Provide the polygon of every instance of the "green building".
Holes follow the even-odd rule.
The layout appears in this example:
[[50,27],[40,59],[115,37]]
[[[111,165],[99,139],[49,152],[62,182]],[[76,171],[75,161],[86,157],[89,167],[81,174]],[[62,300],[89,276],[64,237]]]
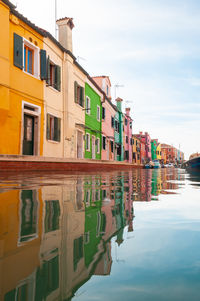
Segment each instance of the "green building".
[[102,121],[102,111],[101,98],[99,94],[95,91],[95,86],[93,89],[87,82],[85,85],[85,158],[90,159],[95,159],[100,160],[101,158],[101,154],[102,136],[101,132],[102,126],[101,119]]
[[123,117],[122,108],[121,106],[122,100],[121,98],[117,98],[116,100],[117,104],[116,108],[117,112],[115,116],[115,133],[114,135],[117,155],[116,157],[117,161],[122,161],[124,160],[124,156],[123,139]]
[[152,161],[156,159],[157,159],[157,154],[156,153],[158,144],[158,140],[156,139],[152,139],[151,142],[151,153]]

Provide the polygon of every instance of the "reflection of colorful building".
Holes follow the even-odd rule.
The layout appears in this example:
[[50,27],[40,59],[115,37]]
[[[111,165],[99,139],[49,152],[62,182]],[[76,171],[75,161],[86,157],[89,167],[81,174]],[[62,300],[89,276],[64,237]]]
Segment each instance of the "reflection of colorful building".
[[39,257],[41,237],[42,235],[42,219],[43,205],[41,197],[41,190],[14,190],[6,192],[0,194],[0,221],[1,225],[0,230],[0,251],[1,273],[4,277],[0,277],[1,281],[0,286],[0,295],[4,296],[4,300],[16,300],[22,293],[25,297],[25,300],[29,300],[29,298],[34,291],[34,287],[33,285],[36,278],[35,267],[40,265]]
[[139,132],[139,134],[135,134],[135,136],[141,140],[141,143],[145,144],[145,154],[143,154],[143,150],[141,150],[141,163],[145,163],[151,161],[151,140],[150,136],[146,131],[143,135],[143,132]]

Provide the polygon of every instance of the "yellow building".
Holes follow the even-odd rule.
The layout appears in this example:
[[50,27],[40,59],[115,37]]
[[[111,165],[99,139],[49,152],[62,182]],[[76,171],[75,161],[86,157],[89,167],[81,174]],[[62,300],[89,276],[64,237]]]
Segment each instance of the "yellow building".
[[0,107],[0,154],[41,155],[43,151],[43,86],[43,71],[44,67],[43,60],[43,38],[41,30],[17,12],[12,4],[8,1],[4,0],[0,0],[0,27],[5,29],[0,31],[0,38],[1,42],[0,53],[0,96],[1,100]]
[[140,149],[140,145],[141,141],[140,140],[137,136],[133,135],[132,136],[132,144],[133,160],[133,164],[140,164],[141,162]]
[[159,143],[156,149],[156,158],[159,160],[163,159],[162,158],[161,145],[160,143]]

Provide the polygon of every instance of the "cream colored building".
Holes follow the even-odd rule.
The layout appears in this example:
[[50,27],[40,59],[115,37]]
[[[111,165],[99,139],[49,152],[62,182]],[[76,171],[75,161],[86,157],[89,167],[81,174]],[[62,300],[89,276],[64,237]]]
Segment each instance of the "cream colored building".
[[64,91],[63,89],[64,97],[64,157],[69,158],[84,158],[84,143],[85,121],[85,85],[87,74],[81,67],[76,60],[72,53],[72,30],[74,26],[72,19],[68,18],[57,20],[57,24],[59,29],[59,42],[66,50],[64,56],[64,66],[63,75]]
[[46,51],[47,73],[47,77],[44,83],[44,138],[43,155],[49,157],[64,157],[64,135],[63,131],[64,127],[64,113],[63,115],[64,107],[64,96],[63,89],[64,91],[63,72],[63,65],[64,53],[60,47],[51,39],[48,36],[44,38],[44,50]]

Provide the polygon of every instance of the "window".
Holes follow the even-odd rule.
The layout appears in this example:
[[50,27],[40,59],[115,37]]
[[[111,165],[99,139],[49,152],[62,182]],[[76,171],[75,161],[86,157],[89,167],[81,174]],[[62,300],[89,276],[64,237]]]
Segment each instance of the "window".
[[107,84],[107,91],[106,92],[108,97],[109,93],[109,88]]
[[100,121],[100,108],[97,104],[97,121]]
[[90,151],[90,134],[88,133],[86,133],[86,151]]
[[106,150],[106,137],[104,135],[102,138],[102,146],[103,150]]
[[130,122],[130,129],[132,129],[132,122]]
[[[14,65],[24,71],[37,77],[39,77],[39,48],[29,41],[20,36],[15,33],[14,34],[14,40],[13,38],[14,44],[14,58],[13,56]],[[41,51],[42,55],[46,52],[45,51]]]
[[114,117],[111,117],[111,127],[114,128],[115,122]]
[[74,271],[76,271],[78,263],[83,256],[83,236],[80,236],[80,237],[74,240],[73,253],[73,261]]
[[133,152],[133,160],[137,159],[136,158],[136,154],[137,153]]
[[98,137],[96,141],[97,141],[97,153],[100,153],[100,139]]
[[50,61],[50,59],[48,56],[47,61],[47,85],[50,86],[59,91],[61,90],[61,70],[60,66],[57,65]]
[[132,145],[132,138],[130,138],[130,145]]
[[45,233],[57,230],[59,229],[59,225],[60,209],[59,201],[57,200],[48,200],[50,201],[45,201],[45,222],[44,220],[45,228]]
[[74,91],[75,103],[79,104],[82,107],[84,107],[84,88],[82,87],[75,81],[74,84]]
[[[134,139],[132,137],[132,145],[134,145]],[[137,142],[136,140],[136,144],[137,146]]]
[[113,141],[110,141],[111,149],[112,154],[114,150],[114,145]]
[[60,142],[60,137],[61,123],[61,119],[56,117],[49,114],[47,114],[47,140],[50,140]]
[[33,73],[34,69],[33,67],[34,57],[34,53],[33,49],[29,48],[28,46],[24,45],[24,71],[29,72],[27,73],[33,74],[34,72]]
[[125,117],[125,125],[129,124],[128,123],[127,119]]
[[126,143],[128,143],[128,136],[126,136]]
[[102,119],[105,120],[105,109],[106,108],[102,107]]
[[86,98],[86,112],[89,116],[91,114],[90,101],[90,99],[87,95]]

